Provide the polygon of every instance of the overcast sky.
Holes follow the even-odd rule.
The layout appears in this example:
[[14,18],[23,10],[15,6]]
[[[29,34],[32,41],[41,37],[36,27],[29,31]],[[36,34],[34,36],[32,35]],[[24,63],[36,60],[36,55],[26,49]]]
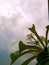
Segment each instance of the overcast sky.
[[8,50],[13,51],[17,49],[18,48],[18,44],[17,44],[19,40],[25,40],[26,34],[29,32],[28,27],[31,27],[32,24],[35,24],[37,30],[39,34],[39,35],[43,35],[45,32],[45,27],[48,23],[48,3],[47,5],[48,1],[47,3],[48,0],[0,0],[0,38],[1,42],[0,40],[0,46],[1,48],[5,48],[6,45],[7,49],[10,49]]

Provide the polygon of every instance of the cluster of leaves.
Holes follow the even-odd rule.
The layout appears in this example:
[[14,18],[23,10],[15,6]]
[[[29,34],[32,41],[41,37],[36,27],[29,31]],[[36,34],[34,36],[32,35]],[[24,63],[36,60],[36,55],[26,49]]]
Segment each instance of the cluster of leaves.
[[[32,33],[27,35],[27,36],[29,40],[29,42],[26,42],[30,44],[24,44],[21,40],[19,43],[19,51],[17,51],[13,53],[12,52],[10,56],[11,58],[11,64],[9,65],[11,65],[20,57],[25,54],[29,53],[33,54],[33,56],[23,62],[21,65],[28,65],[32,60],[36,58],[37,60],[37,64],[35,65],[43,65],[41,64],[45,65],[49,65],[49,49],[48,44],[49,42],[48,37],[49,25],[46,26],[46,36],[45,37],[43,36],[39,36],[36,31],[35,29],[35,25],[33,24],[32,28],[29,28],[29,29]],[[34,36],[35,34],[36,38]],[[34,34],[34,35],[33,36],[33,34]]]

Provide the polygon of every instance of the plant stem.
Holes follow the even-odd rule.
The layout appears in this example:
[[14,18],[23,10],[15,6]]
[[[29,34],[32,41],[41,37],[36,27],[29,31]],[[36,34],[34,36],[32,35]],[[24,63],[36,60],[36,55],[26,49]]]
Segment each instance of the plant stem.
[[48,33],[48,29],[46,32],[46,41],[45,39],[46,46],[46,48],[48,43],[47,42]]
[[43,41],[41,39],[37,33],[37,31],[35,34],[39,41],[41,43],[44,48],[45,48]]

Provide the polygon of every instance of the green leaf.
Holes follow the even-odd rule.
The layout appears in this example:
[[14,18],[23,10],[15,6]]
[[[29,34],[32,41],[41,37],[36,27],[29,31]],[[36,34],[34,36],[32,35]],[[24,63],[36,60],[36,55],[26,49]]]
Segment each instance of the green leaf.
[[36,65],[40,65],[38,62]]
[[14,53],[11,53],[10,58],[11,56],[11,64],[9,65],[11,65],[18,59],[19,55],[19,51],[18,51]]
[[48,43],[47,40],[48,36],[49,26],[48,24],[46,27],[47,31],[46,29],[46,41],[45,42],[47,47]]
[[48,36],[48,28],[46,31],[46,40],[45,41],[47,47],[48,44],[47,40]]
[[23,50],[27,49],[27,47],[21,40],[19,43],[19,50],[20,54]]
[[35,33],[35,25],[33,24],[32,28],[28,28],[31,32]]
[[43,49],[37,46],[33,45],[34,46],[29,45],[25,45],[21,40],[19,43],[19,51],[20,53],[25,50],[31,49],[35,50],[36,49],[37,50],[41,50],[42,52]]
[[48,60],[49,60],[49,55],[47,47],[46,49],[45,47],[44,51],[39,54],[38,53],[37,59],[38,63],[42,65],[43,64]]
[[16,53],[11,53],[10,58],[11,56],[11,64],[9,65],[11,65],[19,58],[23,55],[27,53],[30,53],[37,52],[37,50],[29,50],[24,52],[20,54],[19,55],[19,51],[14,52]]
[[49,65],[49,60],[45,62],[44,65]]
[[46,28],[47,29],[49,30],[49,25],[47,25]]
[[49,46],[47,47],[48,49],[48,54],[49,52]]
[[49,43],[49,40],[47,40],[47,43]]
[[38,56],[34,56],[28,59],[24,62],[20,65],[27,65]]
[[43,42],[40,37],[37,33],[35,29],[34,23],[32,27],[33,28],[28,28],[31,32],[35,34],[37,38],[42,45],[44,47],[45,47]]

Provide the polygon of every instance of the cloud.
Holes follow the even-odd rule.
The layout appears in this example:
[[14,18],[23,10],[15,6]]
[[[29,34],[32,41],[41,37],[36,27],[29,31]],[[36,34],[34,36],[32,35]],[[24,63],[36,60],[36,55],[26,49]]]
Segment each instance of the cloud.
[[[3,35],[3,39],[7,40],[3,42],[6,42],[7,46],[10,51],[15,51],[18,47],[18,41],[20,40],[24,40],[25,42],[25,35],[30,32],[30,31],[27,29],[33,25],[31,24],[35,24],[36,28],[37,32],[38,30],[39,35],[44,35],[45,31],[45,27],[48,23],[48,11],[47,0],[37,0],[39,1],[35,0],[28,0],[30,1],[26,0],[27,1],[23,0],[20,1],[20,0],[19,1],[19,3],[18,1],[16,5],[16,1],[18,0],[14,1],[16,0],[11,0],[7,1],[5,0],[5,3],[4,4],[9,3],[7,4],[10,9],[10,11],[8,8],[7,12],[8,11],[7,13],[5,12],[7,16],[4,16],[5,14],[1,16],[0,14],[0,33],[2,37]],[[0,5],[3,7],[5,5]],[[4,12],[4,10],[2,10],[3,14]],[[11,13],[12,10],[14,12]],[[9,12],[11,15],[10,17]],[[1,3],[3,4],[3,2]],[[6,10],[6,7],[5,8]],[[1,12],[0,13],[1,15]]]

